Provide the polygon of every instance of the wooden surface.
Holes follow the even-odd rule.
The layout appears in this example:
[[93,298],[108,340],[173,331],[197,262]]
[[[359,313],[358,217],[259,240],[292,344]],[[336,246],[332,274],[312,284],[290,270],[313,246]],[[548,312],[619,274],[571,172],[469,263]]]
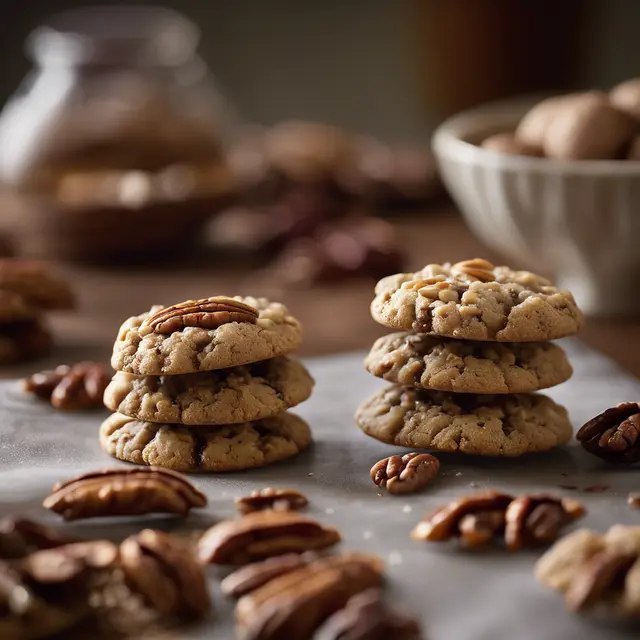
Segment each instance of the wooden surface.
[[[177,264],[140,268],[113,269],[78,267],[64,267],[77,291],[79,302],[78,310],[72,314],[54,317],[51,322],[56,335],[57,347],[50,360],[60,362],[87,357],[107,360],[119,326],[124,319],[147,309],[153,304],[167,304],[219,294],[241,294],[262,295],[282,300],[305,325],[305,341],[300,355],[309,356],[365,349],[386,330],[373,322],[368,311],[374,283],[370,281],[345,282],[329,287],[316,287],[305,290],[284,290],[260,272],[244,269],[228,259],[218,264]],[[410,269],[417,269],[430,262],[455,261],[478,256],[499,260],[474,238],[450,207],[397,220],[397,227],[407,248]],[[590,320],[581,337],[590,345],[610,356],[635,375],[640,377],[640,320]],[[3,377],[11,377],[32,369],[37,365],[31,364],[3,370]]]

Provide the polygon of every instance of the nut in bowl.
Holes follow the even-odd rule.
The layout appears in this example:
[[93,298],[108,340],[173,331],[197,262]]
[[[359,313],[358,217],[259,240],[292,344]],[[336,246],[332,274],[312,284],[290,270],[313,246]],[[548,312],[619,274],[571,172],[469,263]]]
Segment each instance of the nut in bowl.
[[[640,297],[635,295],[635,287],[640,278],[640,257],[634,239],[640,231],[640,220],[636,211],[640,205],[640,162],[634,159],[640,123],[634,120],[630,108],[623,111],[614,98],[620,91],[621,85],[608,93],[590,92],[541,102],[539,98],[525,98],[491,104],[462,113],[444,122],[434,134],[433,146],[444,182],[473,232],[488,246],[522,266],[553,275],[559,287],[572,290],[579,306],[590,315],[631,315],[640,311]],[[604,130],[605,140],[597,138]]]

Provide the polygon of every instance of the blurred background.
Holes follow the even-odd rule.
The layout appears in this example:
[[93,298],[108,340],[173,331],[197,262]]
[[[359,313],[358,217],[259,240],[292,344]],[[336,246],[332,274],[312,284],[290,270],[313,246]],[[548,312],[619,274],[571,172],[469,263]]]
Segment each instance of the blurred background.
[[[610,87],[635,75],[640,4],[621,0],[367,0],[308,2],[289,0],[176,0],[162,4],[118,1],[97,8],[81,1],[33,0],[0,8],[0,102],[0,234],[3,254],[52,260],[67,274],[80,298],[79,312],[55,321],[69,349],[107,353],[120,321],[153,305],[219,294],[262,294],[285,301],[307,326],[306,355],[366,347],[380,333],[367,314],[375,280],[400,270],[415,270],[431,262],[454,261],[479,256],[537,270],[578,284],[591,277],[583,259],[573,256],[571,265],[534,243],[512,238],[493,242],[493,223],[481,222],[453,179],[431,152],[431,135],[449,117],[482,104],[514,97]],[[632,368],[638,365],[619,339],[621,325],[636,340],[635,310],[624,309],[625,320],[594,320],[584,337]],[[593,316],[620,315],[604,313],[594,305]]]

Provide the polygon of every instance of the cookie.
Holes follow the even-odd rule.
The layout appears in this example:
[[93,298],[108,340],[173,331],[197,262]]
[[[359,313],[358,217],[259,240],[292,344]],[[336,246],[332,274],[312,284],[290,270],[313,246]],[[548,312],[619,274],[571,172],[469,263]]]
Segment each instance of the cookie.
[[496,396],[464,394],[452,394],[436,391],[425,391],[393,385],[382,390],[363,402],[356,412],[356,422],[366,434],[383,442],[399,446],[486,456],[517,456],[530,452],[537,452],[551,449],[567,442],[572,437],[572,428],[566,410],[546,396],[535,394],[501,395]]
[[0,325],[0,365],[6,365],[24,361],[39,357],[48,352],[52,344],[51,334],[37,319]]
[[228,369],[175,376],[150,376],[140,377],[121,372],[116,373],[104,394],[104,403],[110,409],[138,420],[191,425],[218,425],[254,421],[273,416],[304,401],[310,396],[314,382],[307,370],[300,362],[292,358],[283,356],[272,359]]
[[557,289],[548,280],[527,271],[514,271],[504,266],[495,267],[485,260],[475,259],[453,264],[430,264],[417,273],[402,273],[386,277],[378,282],[371,308],[373,319],[388,327],[468,340],[511,342],[536,342],[556,339],[576,333],[582,325],[583,317],[570,292]]
[[572,369],[563,350],[552,343],[504,343],[463,341],[410,333],[392,333],[377,340],[365,360],[365,368],[374,375],[394,383],[426,389],[462,393],[488,394],[525,393],[557,385],[570,378]]
[[48,265],[39,261],[8,258],[0,260],[0,290],[13,292],[19,294],[31,305],[40,309],[53,310],[61,310],[73,308],[74,298],[71,290],[67,282],[56,276]]
[[311,444],[311,434],[307,423],[294,414],[286,413],[257,422],[215,427],[191,427],[138,421],[115,412],[100,426],[100,440],[103,450],[115,458],[136,464],[159,466],[183,472],[229,472],[265,466],[295,456]]
[[[153,307],[149,312],[128,319],[121,327],[114,346],[111,364],[115,370],[140,375],[184,374],[228,368],[280,356],[300,347],[302,337],[300,322],[290,314],[284,305],[259,298],[237,296],[233,298],[212,298],[184,303],[166,308],[159,306]],[[222,301],[236,305],[246,311],[234,311],[235,316],[222,314],[222,320],[207,322],[207,314],[197,310],[204,308],[213,301]],[[186,309],[191,312],[182,316],[183,322],[192,322],[191,326],[177,326],[177,315]],[[168,321],[164,321],[155,327],[150,321],[154,318],[162,320],[173,311],[175,312]],[[192,326],[204,322],[210,326]],[[253,313],[247,312],[246,308],[253,309]]]

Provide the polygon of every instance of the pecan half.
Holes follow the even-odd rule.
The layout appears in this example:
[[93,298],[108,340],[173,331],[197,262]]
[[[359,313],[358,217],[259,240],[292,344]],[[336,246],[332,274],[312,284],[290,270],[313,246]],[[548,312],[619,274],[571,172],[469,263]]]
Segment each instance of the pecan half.
[[585,509],[579,501],[570,499],[559,499],[546,495],[526,495],[515,499],[507,506],[505,514],[505,541],[508,550],[515,551],[523,547],[532,547],[548,544],[555,540],[563,527],[585,514]]
[[266,559],[262,561],[249,564],[236,570],[223,579],[220,585],[222,591],[226,596],[238,598],[251,592],[277,577],[307,564],[313,559],[313,555],[292,553]]
[[199,491],[182,475],[176,472],[156,467],[126,469],[109,469],[87,473],[67,481],[55,484],[52,492],[43,502],[44,507],[62,515],[65,520],[120,515],[138,515],[150,513],[171,513],[186,517],[191,508],[206,506],[207,501],[206,496]]
[[503,531],[505,526],[505,510],[487,510],[474,513],[470,513],[462,517],[458,524],[459,534],[463,545],[468,548],[474,548],[483,547],[491,543],[493,539]]
[[21,558],[35,551],[57,547],[73,542],[74,540],[60,533],[55,529],[21,517],[9,516],[0,519],[0,558],[7,559],[14,559]]
[[35,394],[39,398],[49,401],[54,408],[64,410],[73,410],[95,408],[102,408],[104,392],[110,381],[110,376],[106,368],[103,364],[95,362],[82,362],[70,366],[62,364],[55,369],[35,373],[24,380],[24,391]]
[[319,640],[371,640],[388,638],[395,640],[422,640],[422,635],[418,623],[400,612],[392,608],[385,602],[379,589],[373,588],[351,597],[345,608],[334,614],[326,623],[315,637]]
[[398,456],[391,456],[380,461],[373,466],[369,472],[374,484],[387,489],[390,494],[398,495],[416,492],[423,488],[437,475],[440,465],[438,459],[427,453],[414,453]]
[[352,554],[324,558],[279,577],[240,599],[236,607],[236,618],[245,638],[256,640],[274,640],[278,638],[310,638],[320,625],[334,613],[344,607],[352,596],[367,589],[380,586],[382,582],[382,566],[380,560],[373,556]]
[[[465,531],[460,531],[460,523],[466,515],[477,515],[485,512],[504,511],[513,498],[509,495],[494,491],[487,491],[460,498],[434,512],[414,528],[412,535],[413,539],[429,541],[445,541],[461,535],[467,535],[466,531],[471,527],[469,519],[464,527]],[[474,532],[473,542],[469,539],[471,545],[475,546],[476,540]],[[486,528],[486,522],[482,525]]]
[[451,272],[455,274],[462,275],[469,279],[476,280],[483,282],[489,282],[495,280],[495,274],[494,272],[495,266],[487,260],[476,258],[455,263],[451,268]]
[[120,546],[120,560],[127,584],[144,598],[161,616],[202,617],[212,608],[207,586],[207,582],[202,568],[182,541],[161,532],[148,529],[126,539]]
[[634,402],[625,402],[609,409],[591,419],[582,426],[576,436],[585,450],[594,455],[613,463],[628,464],[640,461],[640,403]]
[[199,300],[191,300],[162,309],[145,319],[143,325],[150,326],[155,333],[168,334],[181,330],[186,327],[198,327],[206,329],[215,329],[224,324],[235,322],[255,324],[259,315],[257,309],[247,304],[225,296],[218,296]]
[[222,564],[244,564],[254,561],[291,552],[313,551],[331,546],[339,542],[341,537],[336,529],[326,527],[316,521],[295,512],[269,510],[251,513],[238,520],[229,520],[215,525],[205,532],[199,542],[198,549],[199,558],[203,563]]
[[307,506],[309,500],[301,493],[292,489],[283,489],[265,488],[265,489],[253,491],[249,496],[242,497],[235,500],[236,507],[240,513],[246,514],[256,511],[269,509],[289,511],[298,510]]

